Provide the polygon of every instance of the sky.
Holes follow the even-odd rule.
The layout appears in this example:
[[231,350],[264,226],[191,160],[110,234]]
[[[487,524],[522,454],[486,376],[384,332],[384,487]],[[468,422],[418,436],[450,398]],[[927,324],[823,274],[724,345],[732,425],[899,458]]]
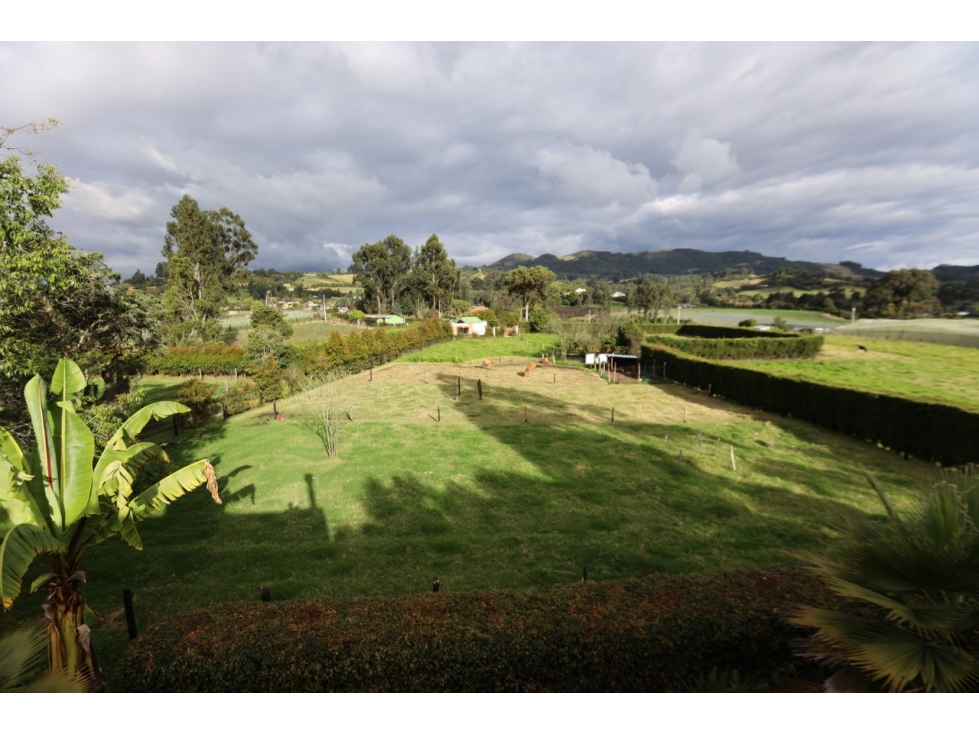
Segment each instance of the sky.
[[29,145],[70,179],[72,188],[51,223],[81,250],[99,250],[122,275],[154,271],[172,206],[186,193],[206,209],[229,208],[243,218],[260,250],[253,267],[320,271],[349,265],[352,251],[394,233],[415,248],[436,232],[458,265],[487,265],[512,252],[562,255],[586,249],[619,252],[668,249],[741,250],[828,263],[850,260],[881,269],[979,262],[979,43],[934,43],[78,43],[0,43],[0,125],[14,126],[55,116],[61,127],[35,136],[16,136],[7,143]]

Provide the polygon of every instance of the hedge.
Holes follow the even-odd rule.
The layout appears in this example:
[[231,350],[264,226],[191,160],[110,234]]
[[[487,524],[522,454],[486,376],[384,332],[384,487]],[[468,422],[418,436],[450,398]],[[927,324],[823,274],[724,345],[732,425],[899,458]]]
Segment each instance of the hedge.
[[709,359],[737,360],[756,359],[808,359],[817,355],[822,346],[823,336],[803,336],[793,335],[780,338],[760,338],[756,336],[745,338],[711,338],[661,335],[646,337],[649,343],[662,344],[692,355]]
[[[400,329],[392,333],[384,329],[374,329],[352,332],[346,339],[340,338],[339,344],[328,342],[310,343],[289,347],[287,362],[296,364],[307,373],[315,366],[321,369],[336,369],[347,372],[354,372],[395,359],[403,353],[419,349],[452,338],[451,327],[444,321],[427,320],[419,323],[417,327]],[[162,354],[151,357],[147,363],[147,372],[155,374],[180,375],[197,375],[198,371],[212,375],[227,375],[247,371],[249,364],[245,349],[236,346],[207,345],[196,347],[172,347]]]
[[657,575],[630,581],[587,583],[541,589],[428,594],[397,598],[324,599],[290,602],[224,604],[167,617],[150,627],[124,651],[117,677],[132,692],[324,692],[661,691],[682,689],[688,682],[714,668],[738,670],[744,677],[766,680],[821,680],[825,675],[812,664],[793,655],[792,642],[806,633],[783,620],[799,604],[838,609],[838,600],[804,569],[755,570],[682,576]]
[[245,349],[235,346],[213,345],[205,345],[197,347],[174,347],[167,349],[164,353],[150,357],[147,361],[146,372],[154,374],[179,375],[197,375],[198,371],[212,375],[226,375],[233,374],[235,370],[242,371],[248,366]]
[[961,465],[979,460],[979,413],[950,406],[826,385],[795,378],[774,376],[763,372],[679,354],[665,346],[643,346],[642,360],[646,365],[656,360],[657,370],[665,363],[669,379],[703,390],[743,405],[805,420],[830,429],[881,444],[893,450],[947,466]]
[[749,328],[720,326],[696,324],[685,324],[676,332],[678,336],[701,337],[711,339],[735,339],[758,338],[800,338],[800,335],[792,332],[766,331],[760,331]]

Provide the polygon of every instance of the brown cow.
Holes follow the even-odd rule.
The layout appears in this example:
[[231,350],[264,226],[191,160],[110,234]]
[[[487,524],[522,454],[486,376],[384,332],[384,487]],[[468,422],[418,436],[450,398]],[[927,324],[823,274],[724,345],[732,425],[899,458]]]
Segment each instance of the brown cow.
[[542,358],[539,363],[543,367],[549,367],[553,366],[553,363],[546,357],[542,357]]
[[534,364],[528,364],[525,368],[523,375],[525,377],[536,369],[536,365]]
[[494,362],[490,359],[484,359],[482,363],[482,368],[485,369],[493,369],[494,365]]

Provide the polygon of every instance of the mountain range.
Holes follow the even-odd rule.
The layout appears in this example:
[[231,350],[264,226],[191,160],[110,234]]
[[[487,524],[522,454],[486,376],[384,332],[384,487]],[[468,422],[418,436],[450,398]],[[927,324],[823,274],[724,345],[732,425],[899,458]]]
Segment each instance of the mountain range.
[[[881,277],[885,272],[863,267],[860,263],[846,261],[836,264],[827,264],[769,256],[750,251],[707,252],[694,249],[680,249],[619,253],[586,250],[562,256],[547,254],[536,257],[521,253],[513,253],[485,267],[507,271],[520,267],[544,266],[565,279],[582,279],[603,278],[613,280],[629,279],[649,274],[664,275],[700,275],[735,269],[745,269],[759,275],[766,275],[786,268],[843,279]],[[979,277],[979,266],[960,266],[940,265],[932,271],[939,280],[961,280]]]

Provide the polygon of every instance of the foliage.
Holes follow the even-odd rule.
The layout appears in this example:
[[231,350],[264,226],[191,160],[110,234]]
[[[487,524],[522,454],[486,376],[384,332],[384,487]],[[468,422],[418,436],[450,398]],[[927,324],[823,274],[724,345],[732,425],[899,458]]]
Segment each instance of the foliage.
[[783,332],[788,332],[790,329],[788,322],[784,318],[780,317],[775,317],[772,322],[772,326],[776,331]]
[[412,249],[398,237],[393,234],[373,244],[366,244],[353,254],[351,270],[355,275],[354,282],[364,289],[365,303],[376,304],[377,313],[384,314],[389,312],[396,302],[400,293],[407,287],[407,278],[412,262]]
[[270,354],[261,360],[252,370],[250,374],[256,385],[261,403],[266,403],[278,400],[283,396],[284,392],[282,384],[283,377],[281,368],[274,355]]
[[76,404],[87,383],[78,365],[62,358],[54,372],[49,400],[47,383],[37,375],[26,385],[25,394],[37,443],[35,451],[26,454],[11,434],[0,427],[0,500],[9,526],[0,549],[0,596],[5,610],[20,596],[23,578],[36,557],[49,556],[53,569],[31,583],[31,593],[43,588],[47,593],[49,667],[90,679],[97,688],[101,674],[96,663],[80,586],[87,578],[77,565],[87,549],[116,535],[138,550],[143,547],[135,524],[205,482],[215,501],[220,503],[214,471],[205,459],[178,470],[134,497],[132,485],[141,467],[150,459],[169,461],[164,451],[154,444],[135,440],[148,422],[188,411],[175,402],[159,402],[140,409],[121,426],[96,461],[94,437],[76,413]]
[[706,674],[702,673],[684,686],[681,692],[696,693],[745,693],[758,692],[764,686],[744,679],[738,670],[727,668],[720,670],[716,667]]
[[177,375],[184,375],[201,373],[213,375],[230,375],[237,371],[242,372],[247,368],[248,362],[246,350],[236,346],[205,345],[198,347],[170,347],[163,353],[147,359],[147,371],[154,374]]
[[[30,433],[25,405],[22,401],[23,387],[34,373],[52,371],[61,355],[70,354],[91,374],[101,373],[116,383],[137,372],[144,354],[156,345],[154,308],[145,296],[112,288],[119,276],[107,267],[100,253],[79,253],[46,222],[60,206],[60,197],[70,188],[55,166],[36,163],[31,152],[7,147],[6,142],[18,129],[0,127],[0,150],[17,150],[25,156],[7,155],[0,162],[0,354],[0,408],[5,422],[21,438]],[[37,132],[57,125],[51,119],[43,124],[26,126],[19,131]]]
[[940,283],[930,271],[915,269],[892,270],[876,281],[868,288],[863,301],[863,315],[882,318],[911,318],[915,316],[940,313],[941,305],[937,298]]
[[142,406],[145,393],[138,381],[130,381],[129,390],[116,396],[112,400],[105,402],[91,402],[87,399],[82,401],[80,416],[86,424],[92,431],[95,441],[96,451],[101,451],[109,440],[124,423],[132,413]]
[[740,327],[747,328],[751,328],[757,325],[757,320],[749,318],[750,319],[745,319],[739,322],[738,325]]
[[292,325],[288,323],[282,315],[277,309],[267,306],[262,303],[255,303],[251,311],[250,322],[252,328],[263,328],[279,333],[284,339],[288,339],[294,334],[294,329]]
[[245,346],[248,362],[252,364],[258,364],[267,357],[271,356],[281,363],[288,363],[290,359],[290,348],[286,345],[284,336],[278,331],[263,326],[249,331]]
[[177,386],[174,393],[175,400],[189,408],[190,412],[181,416],[185,425],[190,426],[198,425],[214,414],[215,403],[214,394],[217,389],[215,385],[205,383],[201,378],[193,378]]
[[792,656],[790,642],[796,631],[782,619],[794,603],[833,598],[802,574],[775,569],[674,577],[659,575],[633,581],[588,583],[537,589],[428,594],[397,598],[326,599],[278,604],[226,604],[172,616],[149,628],[127,648],[119,672],[130,691],[180,692],[335,691],[360,692],[515,691],[665,691],[714,668],[736,666],[747,676],[798,676],[811,670]]
[[0,638],[0,693],[79,693],[85,690],[84,682],[62,671],[47,671],[47,661],[46,650],[48,641],[47,634],[42,625],[29,624],[9,631]]
[[838,558],[808,556],[816,573],[840,596],[857,601],[859,607],[852,612],[806,606],[789,620],[817,631],[805,641],[804,655],[839,669],[826,683],[833,690],[873,691],[979,692],[979,477],[979,466],[973,465],[944,472],[941,481],[924,494],[906,519],[900,517],[875,479],[867,474],[890,519],[891,527],[884,531],[860,516],[848,517],[849,534],[842,544]]
[[[449,259],[446,250],[434,232],[414,257],[415,290],[423,303],[427,303],[432,310],[441,311],[443,303],[450,302],[458,284],[458,274],[454,260]],[[416,308],[416,313],[422,309]]]
[[546,298],[548,287],[557,277],[553,272],[542,266],[536,266],[532,268],[519,267],[507,273],[504,281],[508,292],[521,298],[523,302],[523,319],[528,321],[531,306],[537,303],[542,303]]
[[346,401],[343,382],[339,373],[335,371],[322,381],[308,380],[304,386],[304,393],[306,408],[306,419],[321,441],[330,459],[336,459],[338,454],[340,425],[352,414],[352,408]]
[[236,285],[238,275],[258,251],[240,217],[226,209],[216,212],[202,210],[194,199],[185,194],[171,210],[172,220],[167,223],[162,253],[167,259],[167,276],[164,304],[172,321],[171,338],[174,343],[203,341],[212,337],[224,305],[225,293]]
[[528,320],[529,327],[532,333],[538,333],[548,331],[550,323],[553,317],[553,313],[542,307],[536,307],[531,310]]
[[873,441],[896,451],[947,465],[962,464],[979,459],[979,452],[973,436],[979,435],[979,413],[950,406],[817,383],[801,378],[781,377],[748,368],[705,360],[689,355],[682,355],[666,346],[643,347],[642,360],[644,364],[666,365],[668,378],[744,405],[808,421],[835,431]]
[[659,317],[660,312],[664,312],[664,321],[666,316],[665,311],[673,302],[674,295],[670,286],[666,279],[660,276],[644,276],[634,288],[629,290],[630,296],[627,300],[627,306],[641,312],[643,319],[648,320],[651,314],[654,321]]

